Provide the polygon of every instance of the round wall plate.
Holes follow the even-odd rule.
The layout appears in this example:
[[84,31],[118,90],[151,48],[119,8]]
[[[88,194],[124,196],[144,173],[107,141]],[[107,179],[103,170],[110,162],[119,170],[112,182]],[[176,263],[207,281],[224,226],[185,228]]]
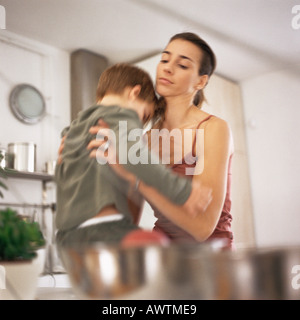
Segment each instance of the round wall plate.
[[17,118],[24,123],[29,124],[34,124],[40,121],[44,116],[46,111],[46,107],[44,98],[39,90],[33,86],[28,84],[19,84],[11,90],[10,99],[10,107],[12,111]]

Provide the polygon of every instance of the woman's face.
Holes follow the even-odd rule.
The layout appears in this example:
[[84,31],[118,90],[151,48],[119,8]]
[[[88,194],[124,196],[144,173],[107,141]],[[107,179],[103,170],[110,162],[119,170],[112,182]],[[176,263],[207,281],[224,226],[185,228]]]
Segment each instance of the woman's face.
[[166,98],[170,97],[181,96],[193,97],[195,91],[201,89],[199,86],[201,82],[201,76],[199,76],[199,70],[202,53],[198,47],[192,43],[186,40],[176,39],[169,43],[163,52],[159,63],[157,67],[156,78],[156,90],[158,94]]

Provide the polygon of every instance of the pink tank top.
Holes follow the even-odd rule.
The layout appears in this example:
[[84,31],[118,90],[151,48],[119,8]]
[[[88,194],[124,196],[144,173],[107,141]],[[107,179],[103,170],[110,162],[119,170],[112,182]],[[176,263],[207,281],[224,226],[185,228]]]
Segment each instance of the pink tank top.
[[[231,170],[232,156],[230,156],[228,167],[228,173],[226,194],[224,203],[221,215],[219,220],[215,229],[211,235],[206,241],[209,241],[218,238],[224,239],[225,247],[230,249],[233,245],[233,234],[231,229],[231,225],[232,217],[230,212],[231,208]],[[155,208],[153,206],[154,214],[157,219],[154,226],[154,230],[156,230],[165,233],[172,241],[177,242],[198,242],[191,235],[184,230],[174,224],[169,220]],[[183,159],[181,163],[175,164],[171,167],[173,171],[181,175],[185,175],[186,169],[189,168],[194,168],[196,164],[196,160],[194,162]],[[193,149],[191,153],[184,158],[192,157],[196,157],[193,155],[195,148],[194,149],[196,140],[195,138],[193,145]],[[206,121],[212,117],[212,114],[198,124],[197,128],[198,130],[202,123]],[[192,178],[191,174],[189,177]]]

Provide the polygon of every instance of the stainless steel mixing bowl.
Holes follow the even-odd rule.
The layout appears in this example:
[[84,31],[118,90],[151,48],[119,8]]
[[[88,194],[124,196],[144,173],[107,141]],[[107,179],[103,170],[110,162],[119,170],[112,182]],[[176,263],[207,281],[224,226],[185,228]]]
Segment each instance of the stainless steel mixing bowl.
[[117,246],[106,246],[102,244],[97,244],[87,247],[76,246],[60,248],[62,261],[68,273],[75,292],[79,298],[88,299],[183,299],[300,299],[300,258],[300,248],[275,248],[238,250],[234,252],[214,250],[211,246],[201,245],[172,245],[168,247],[148,246],[137,248],[121,248]]

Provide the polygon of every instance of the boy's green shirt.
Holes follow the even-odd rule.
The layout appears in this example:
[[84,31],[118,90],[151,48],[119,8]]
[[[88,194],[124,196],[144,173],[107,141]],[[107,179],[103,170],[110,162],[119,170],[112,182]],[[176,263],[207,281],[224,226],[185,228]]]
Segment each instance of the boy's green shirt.
[[[108,164],[99,164],[95,158],[89,158],[88,142],[96,137],[89,133],[89,129],[96,124],[101,117],[115,133],[117,152],[119,148],[119,142],[124,149],[124,141],[127,141],[127,156],[132,146],[131,153],[138,146],[138,157],[142,160],[134,165],[127,159],[124,167],[148,185],[153,187],[177,205],[182,205],[188,198],[191,192],[191,180],[177,175],[156,160],[154,165],[153,160],[157,156],[150,152],[146,144],[128,140],[128,134],[134,129],[142,129],[142,124],[135,111],[117,106],[108,106],[96,105],[81,112],[76,120],[72,122],[70,126],[63,131],[63,135],[67,134],[62,155],[63,159],[62,163],[56,166],[55,178],[57,186],[57,206],[56,225],[59,230],[67,230],[76,227],[94,216],[103,208],[108,205],[115,205],[118,211],[131,219],[131,214],[129,209],[127,196],[129,184],[117,175]],[[127,125],[127,131],[120,130],[120,121]]]

